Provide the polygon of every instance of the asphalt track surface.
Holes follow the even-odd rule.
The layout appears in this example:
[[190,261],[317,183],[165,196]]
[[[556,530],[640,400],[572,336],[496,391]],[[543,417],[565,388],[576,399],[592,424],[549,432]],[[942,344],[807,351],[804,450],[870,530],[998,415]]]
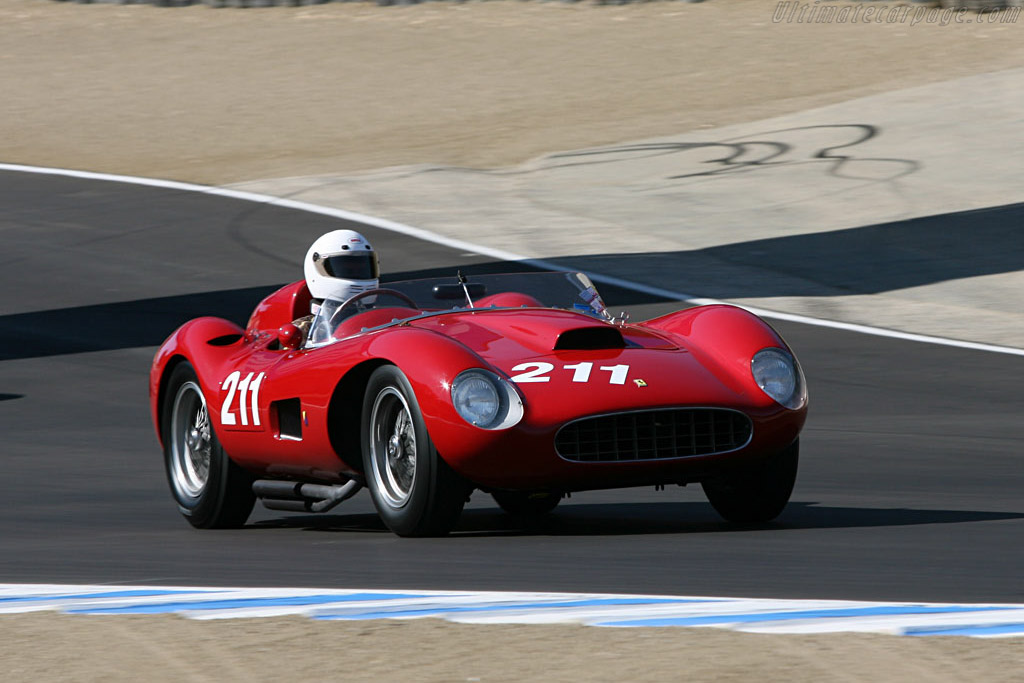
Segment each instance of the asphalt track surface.
[[[315,236],[345,224],[334,218],[202,194],[94,180],[0,172],[0,501],[0,582],[106,583],[369,588],[621,592],[784,598],[1024,602],[1024,503],[1022,358],[785,323],[776,324],[802,359],[812,393],[811,415],[803,436],[801,469],[792,503],[775,523],[755,528],[735,528],[720,521],[696,486],[664,490],[640,489],[575,494],[544,522],[525,528],[501,513],[487,497],[477,492],[450,538],[401,540],[382,528],[365,492],[324,516],[290,515],[257,508],[246,529],[225,531],[195,531],[179,516],[167,490],[160,452],[148,415],[147,372],[155,348],[180,322],[210,313],[242,321],[262,295],[301,276],[301,257]],[[372,228],[361,228],[378,249],[388,278],[518,267]],[[630,309],[634,320],[678,305],[626,291],[603,288],[611,305]]]

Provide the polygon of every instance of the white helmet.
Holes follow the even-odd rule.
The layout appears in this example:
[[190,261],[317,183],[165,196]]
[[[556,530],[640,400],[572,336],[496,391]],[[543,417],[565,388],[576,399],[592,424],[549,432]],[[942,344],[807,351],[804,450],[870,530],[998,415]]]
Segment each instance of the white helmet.
[[304,262],[304,274],[312,298],[345,300],[361,292],[377,288],[379,284],[379,272],[377,256],[369,242],[360,234],[351,230],[336,230],[320,236],[308,250]]

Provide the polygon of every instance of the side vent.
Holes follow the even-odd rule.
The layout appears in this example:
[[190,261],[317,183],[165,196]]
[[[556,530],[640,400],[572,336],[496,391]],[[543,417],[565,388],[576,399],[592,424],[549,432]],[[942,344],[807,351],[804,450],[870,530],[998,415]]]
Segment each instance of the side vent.
[[610,326],[595,326],[568,330],[560,334],[554,346],[554,350],[592,350],[624,348],[626,345],[621,333],[617,328]]
[[242,334],[227,334],[207,340],[207,344],[213,346],[229,346],[237,342],[242,339]]
[[278,434],[280,438],[292,440],[302,440],[302,429],[301,406],[299,397],[272,402],[272,411],[276,411],[278,426]]

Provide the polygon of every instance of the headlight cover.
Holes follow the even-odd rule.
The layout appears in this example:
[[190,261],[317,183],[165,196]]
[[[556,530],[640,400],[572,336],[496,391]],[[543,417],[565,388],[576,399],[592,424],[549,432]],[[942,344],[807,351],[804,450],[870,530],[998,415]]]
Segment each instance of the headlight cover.
[[771,398],[785,407],[794,410],[798,409],[806,403],[807,396],[803,373],[796,359],[788,352],[780,348],[768,347],[756,353],[751,362],[752,375],[760,388]]
[[492,430],[505,429],[518,423],[523,415],[523,407],[521,399],[511,384],[489,371],[478,368],[462,371],[451,384],[451,396],[454,408],[466,422],[483,429]]

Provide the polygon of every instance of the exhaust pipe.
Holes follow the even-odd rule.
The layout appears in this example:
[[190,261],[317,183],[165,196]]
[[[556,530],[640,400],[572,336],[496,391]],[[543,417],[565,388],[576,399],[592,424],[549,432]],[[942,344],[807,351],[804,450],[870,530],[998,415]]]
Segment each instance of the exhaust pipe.
[[252,486],[253,493],[260,498],[264,506],[269,509],[302,512],[326,512],[354,495],[362,487],[358,481],[352,480],[340,485],[329,485],[273,480],[256,480]]

